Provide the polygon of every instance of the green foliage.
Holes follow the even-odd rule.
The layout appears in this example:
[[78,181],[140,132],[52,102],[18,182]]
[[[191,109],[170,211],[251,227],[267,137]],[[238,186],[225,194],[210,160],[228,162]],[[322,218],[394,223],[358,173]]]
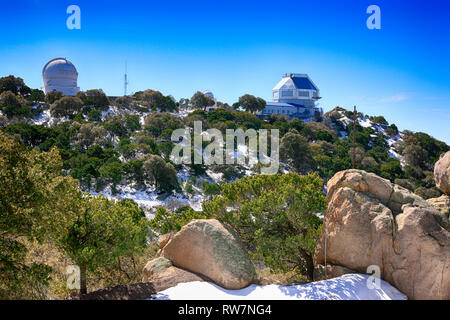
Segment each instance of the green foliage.
[[116,187],[118,183],[122,180],[122,176],[124,172],[123,170],[123,166],[121,162],[115,159],[110,159],[112,160],[107,161],[103,166],[99,168],[100,177],[107,183],[111,183],[112,185],[112,192],[116,194]]
[[147,105],[150,109],[154,111],[167,112],[171,112],[176,109],[176,105],[173,99],[169,96],[164,96],[161,92],[150,89],[142,92],[138,92],[134,95],[136,99],[140,100],[143,104]]
[[385,125],[385,126],[389,125],[389,124],[383,116],[377,116],[373,118],[373,120],[376,124]]
[[60,176],[61,166],[61,160],[56,149],[52,149],[49,153],[39,153],[7,138],[0,132],[0,299],[35,298],[39,287],[48,285],[50,268],[44,264],[28,263],[25,259],[27,251],[26,241],[43,241],[54,229],[53,220],[65,212],[60,205],[69,199],[76,188],[77,184],[72,178]]
[[428,152],[419,145],[413,144],[408,144],[403,150],[402,154],[406,163],[413,166],[424,167],[426,161],[428,157]]
[[50,108],[50,112],[52,116],[57,117],[62,117],[66,116],[72,118],[80,112],[83,106],[83,102],[78,98],[76,97],[64,96],[51,104]]
[[434,164],[439,158],[441,154],[450,150],[450,147],[443,142],[439,141],[428,135],[421,132],[413,133],[409,131],[406,131],[403,136],[403,141],[399,146],[399,150],[408,166],[418,167],[425,170],[429,170],[433,168]]
[[22,122],[11,124],[2,129],[4,132],[12,136],[20,137],[21,142],[27,145],[36,147],[47,141],[52,138],[54,139],[58,137],[58,133],[55,129],[46,127],[39,125],[32,125]]
[[30,95],[26,98],[30,101],[39,102],[44,102],[45,100],[45,95],[43,91],[38,89],[32,89]]
[[117,151],[118,151],[126,158],[132,157],[135,153],[135,145],[132,144],[130,139],[126,138],[121,138],[117,147]]
[[106,110],[109,106],[110,103],[108,98],[105,93],[101,90],[95,89],[91,89],[93,90],[88,90],[84,93],[77,93],[77,97],[78,97],[82,100],[84,105],[87,106],[91,106],[97,109],[102,110]]
[[[207,118],[208,122],[212,124],[220,122],[233,121],[235,118],[232,112],[222,109],[216,109],[207,113]],[[194,114],[192,113],[189,115],[191,116]]]
[[47,92],[47,93],[45,96],[45,100],[48,104],[52,104],[63,97],[64,96],[62,92],[60,91],[49,91],[51,92]]
[[257,260],[263,259],[265,264],[275,270],[287,271],[293,269],[297,269],[312,278],[313,266],[312,258],[315,246],[321,231],[321,220],[314,214],[325,210],[326,202],[322,190],[323,182],[316,173],[305,176],[301,176],[295,173],[291,173],[283,175],[267,175],[247,176],[232,183],[222,184],[222,196],[216,196],[213,200],[203,203],[203,215],[214,217],[230,225],[239,235],[247,246],[252,252],[252,257]]
[[159,207],[156,211],[154,219],[150,220],[149,224],[154,236],[156,236],[168,233],[172,231],[179,231],[181,227],[185,225],[191,221],[195,219],[202,219],[209,218],[209,216],[205,216],[202,212],[198,212],[189,207],[190,206],[185,206],[180,208],[174,213],[167,210],[163,207]]
[[218,164],[216,164],[211,167],[212,171],[216,173],[222,173],[222,179],[228,181],[243,177],[244,173],[242,169],[243,168],[238,165]]
[[14,75],[10,75],[5,77],[0,78],[0,94],[7,91],[11,91],[15,95],[19,94],[23,96],[27,95],[31,93],[31,89],[27,86],[25,84],[22,78],[16,77],[12,76]]
[[15,95],[12,91],[5,91],[0,94],[0,110],[9,118],[14,116],[21,117],[29,117],[31,113],[31,108],[27,105],[26,101],[23,97],[19,95]]
[[215,183],[208,183],[208,182],[204,184],[203,189],[204,194],[209,197],[216,195],[219,195],[221,192],[221,187],[219,184]]
[[320,140],[329,142],[333,142],[334,138],[333,136],[330,132],[323,130],[321,130],[317,132],[315,136],[316,140]]
[[234,121],[237,127],[239,127],[245,130],[249,128],[257,129],[261,128],[263,121],[256,116],[248,112],[244,111],[233,111],[232,113],[234,117]]
[[263,99],[249,94],[245,94],[239,98],[239,104],[247,111],[253,113],[257,111],[260,111],[264,109],[266,105],[266,101]]
[[293,129],[284,135],[280,142],[280,158],[288,163],[295,170],[300,173],[307,173],[313,169],[316,165],[314,160],[312,156],[312,153],[306,138],[299,134],[296,130]]
[[398,178],[402,178],[403,177],[403,173],[401,165],[399,160],[395,159],[391,159],[380,166],[380,176],[389,180],[393,181]]
[[397,126],[395,124],[391,124],[386,130],[386,133],[390,136],[397,135],[399,132]]
[[152,134],[155,138],[160,136],[164,130],[169,129],[176,130],[174,129],[184,128],[184,125],[180,118],[170,114],[170,113],[163,112],[161,113],[153,113],[147,116],[144,120],[144,125],[146,130]]
[[419,132],[418,132],[414,134],[414,136],[417,140],[422,148],[427,151],[427,152],[429,156],[428,162],[432,164],[433,164],[438,161],[441,154],[446,152],[450,150],[450,147],[445,143],[441,141],[437,140],[425,133]]
[[133,132],[141,129],[141,127],[140,120],[138,115],[126,115],[125,118],[125,124],[128,131],[129,132]]
[[99,121],[101,120],[101,114],[102,114],[99,110],[95,109],[91,109],[88,113],[87,115],[90,122]]
[[124,164],[123,165],[123,169],[125,174],[129,176],[130,178],[131,179],[138,183],[138,184],[143,185],[144,181],[144,176],[142,167],[143,165],[143,160],[139,160],[133,159]]
[[144,159],[142,168],[148,182],[153,185],[158,189],[168,192],[178,188],[178,183],[175,169],[172,164],[165,162],[160,156],[154,155],[147,155]]
[[118,258],[131,255],[144,249],[146,245],[146,240],[148,223],[142,211],[134,202],[127,200],[116,202],[101,196],[94,197],[86,194],[79,193],[72,201],[72,210],[66,214],[66,219],[55,236],[57,246],[62,250],[80,267],[81,275],[81,293],[86,292],[86,271],[94,271],[101,267],[115,263]]
[[195,191],[193,187],[192,183],[188,183],[190,182],[186,183],[184,190],[187,193],[191,195],[192,195],[196,192]]
[[201,92],[197,91],[192,97],[191,96],[190,103],[196,108],[204,110],[209,106],[213,106],[215,103],[215,101],[211,98],[207,96]]
[[74,145],[81,148],[83,150],[87,149],[94,144],[105,145],[107,141],[107,137],[105,129],[101,126],[90,123],[84,123],[79,126],[78,130],[74,136]]

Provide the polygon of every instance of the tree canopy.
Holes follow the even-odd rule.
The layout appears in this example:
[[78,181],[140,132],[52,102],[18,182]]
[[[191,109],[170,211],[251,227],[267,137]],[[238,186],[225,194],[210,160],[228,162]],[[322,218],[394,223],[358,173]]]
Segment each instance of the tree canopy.
[[189,100],[193,107],[200,109],[205,110],[207,107],[212,106],[216,103],[215,102],[213,99],[199,91],[198,91],[190,98],[192,99]]
[[322,221],[315,214],[325,210],[326,201],[322,191],[323,182],[316,173],[305,176],[301,176],[295,173],[280,175],[265,175],[247,176],[232,183],[222,184],[222,195],[203,203],[203,214],[207,217],[214,217],[227,224],[237,231],[249,250],[254,260],[262,259],[266,265],[276,270],[285,271],[295,269],[311,279],[313,270],[313,262],[312,258],[316,242],[320,234]]
[[243,107],[246,110],[252,113],[263,110],[264,109],[266,105],[266,101],[263,99],[249,94],[245,94],[239,98],[239,105]]

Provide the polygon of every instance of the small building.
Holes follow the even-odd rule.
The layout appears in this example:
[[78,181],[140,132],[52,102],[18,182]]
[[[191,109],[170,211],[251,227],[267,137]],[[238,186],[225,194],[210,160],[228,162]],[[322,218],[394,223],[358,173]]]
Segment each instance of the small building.
[[285,115],[289,118],[309,118],[323,114],[322,110],[316,106],[316,101],[320,99],[319,89],[309,77],[307,74],[301,74],[289,73],[282,76],[282,78],[279,82],[273,89],[273,102],[267,102],[264,110],[257,115],[261,117],[268,117],[273,114]]
[[49,61],[44,67],[42,71],[43,83],[44,84],[42,88],[45,94],[52,91],[61,91],[65,95],[70,96],[74,96],[81,90],[77,85],[78,72],[75,67],[71,62],[64,58],[56,58]]

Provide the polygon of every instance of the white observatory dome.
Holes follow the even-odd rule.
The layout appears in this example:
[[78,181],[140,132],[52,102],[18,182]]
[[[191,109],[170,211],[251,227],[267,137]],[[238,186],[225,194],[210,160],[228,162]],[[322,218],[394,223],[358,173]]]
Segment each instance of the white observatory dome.
[[213,94],[210,90],[206,90],[202,92],[204,95],[214,100],[215,100],[215,98]]
[[44,67],[42,73],[44,85],[43,88],[44,93],[52,91],[61,91],[64,95],[73,96],[77,94],[80,90],[77,84],[78,73],[75,67],[71,62],[64,58],[56,58],[49,61]]

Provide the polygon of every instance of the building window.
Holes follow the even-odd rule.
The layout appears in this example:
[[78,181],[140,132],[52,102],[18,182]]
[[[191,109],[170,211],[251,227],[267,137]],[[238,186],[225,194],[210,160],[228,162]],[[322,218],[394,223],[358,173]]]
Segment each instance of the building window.
[[310,96],[308,91],[298,90],[297,92],[298,96],[307,97],[309,97]]
[[281,91],[282,97],[292,97],[293,95],[293,90],[291,89],[286,89]]

